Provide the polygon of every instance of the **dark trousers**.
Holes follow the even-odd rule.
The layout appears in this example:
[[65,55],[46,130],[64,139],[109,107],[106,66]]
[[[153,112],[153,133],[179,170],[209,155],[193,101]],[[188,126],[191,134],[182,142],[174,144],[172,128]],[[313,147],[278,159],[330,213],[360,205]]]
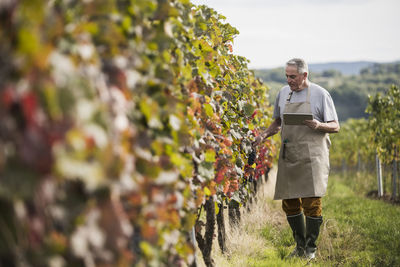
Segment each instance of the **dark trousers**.
[[322,202],[321,197],[310,197],[306,198],[286,199],[282,200],[282,207],[287,216],[293,215],[297,215],[303,211],[305,216],[313,217],[317,217],[322,216]]

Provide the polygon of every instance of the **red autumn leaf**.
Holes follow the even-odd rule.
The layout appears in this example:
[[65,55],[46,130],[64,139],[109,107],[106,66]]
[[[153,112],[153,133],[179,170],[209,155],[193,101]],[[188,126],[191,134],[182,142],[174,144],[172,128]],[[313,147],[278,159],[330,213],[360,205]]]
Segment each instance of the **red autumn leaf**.
[[143,238],[151,242],[155,242],[156,241],[158,236],[157,235],[157,230],[155,226],[148,224],[144,224],[142,227],[141,231]]
[[219,184],[223,181],[225,175],[226,169],[224,168],[222,169],[220,169],[217,173],[216,178],[215,176],[215,181],[218,185]]
[[224,144],[229,147],[232,145],[232,141],[227,138],[224,139]]
[[230,182],[227,178],[225,181],[223,190],[224,194],[227,194],[229,190]]
[[1,97],[1,101],[3,105],[7,108],[9,108],[12,104],[13,103],[15,98],[15,94],[12,88],[10,87],[8,87],[2,92]]
[[31,126],[35,125],[35,119],[34,121],[35,112],[37,108],[37,101],[36,97],[33,92],[29,92],[23,96],[21,100],[22,105],[23,113],[28,125]]
[[230,182],[229,188],[229,192],[234,192],[238,190],[239,188],[239,184],[237,179],[232,179]]
[[96,145],[95,142],[94,138],[91,136],[89,136],[85,138],[86,148],[89,149],[93,149],[95,146]]

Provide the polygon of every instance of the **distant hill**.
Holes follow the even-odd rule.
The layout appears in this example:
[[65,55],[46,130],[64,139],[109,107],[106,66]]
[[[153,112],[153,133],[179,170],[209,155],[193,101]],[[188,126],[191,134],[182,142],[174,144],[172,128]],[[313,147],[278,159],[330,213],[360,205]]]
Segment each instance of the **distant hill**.
[[[339,62],[317,63],[311,63],[309,64],[309,68],[311,73],[321,73],[325,71],[331,70],[335,70],[338,71],[344,75],[359,75],[361,70],[372,66],[375,64],[391,64],[389,63],[384,63],[368,61],[355,61],[353,62]],[[271,69],[258,69],[255,71],[260,71],[269,70]],[[391,63],[399,63],[400,61],[395,61]]]
[[309,64],[309,68],[311,72],[316,72],[321,73],[324,71],[331,70],[335,70],[339,71],[344,75],[358,75],[360,72],[360,70],[371,66],[377,63],[378,62],[362,61],[358,61],[354,62],[335,62],[323,63]]
[[[400,85],[400,62],[386,63],[382,64],[364,61],[360,62],[340,63],[340,62],[321,64],[309,64],[311,81],[316,83],[327,89],[333,98],[340,121],[344,121],[350,118],[359,118],[369,116],[365,112],[368,102],[368,95],[373,95],[379,92],[383,92],[389,89],[392,84]],[[274,103],[278,91],[287,83],[283,67],[271,69],[254,70],[255,75],[263,80],[270,89],[269,94],[270,103]]]

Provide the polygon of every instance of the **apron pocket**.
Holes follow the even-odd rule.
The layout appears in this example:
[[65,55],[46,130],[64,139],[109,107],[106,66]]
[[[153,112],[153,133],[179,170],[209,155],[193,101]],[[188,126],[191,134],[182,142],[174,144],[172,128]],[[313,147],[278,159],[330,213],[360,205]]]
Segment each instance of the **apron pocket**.
[[309,147],[308,143],[298,143],[294,144],[288,143],[286,144],[285,145],[285,151],[283,152],[285,156],[284,160],[292,163],[299,162],[310,162],[311,160],[310,154]]

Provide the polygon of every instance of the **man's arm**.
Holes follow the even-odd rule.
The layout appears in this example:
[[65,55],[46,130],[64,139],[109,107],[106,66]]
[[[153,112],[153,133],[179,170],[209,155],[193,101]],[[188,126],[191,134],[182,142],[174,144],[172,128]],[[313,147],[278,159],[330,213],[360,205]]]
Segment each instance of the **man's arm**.
[[312,120],[305,120],[304,123],[306,125],[312,129],[327,133],[338,133],[340,129],[340,125],[339,124],[336,120],[332,121],[329,121],[325,123],[319,122],[318,120],[314,119]]
[[274,135],[280,131],[281,127],[281,118],[279,117],[275,119],[271,124],[265,131],[265,132],[261,134],[264,140],[265,139],[269,137]]
[[258,136],[253,144],[256,145],[257,145],[263,141],[267,138],[274,135],[280,131],[281,127],[281,118],[279,117],[275,119],[265,131]]

